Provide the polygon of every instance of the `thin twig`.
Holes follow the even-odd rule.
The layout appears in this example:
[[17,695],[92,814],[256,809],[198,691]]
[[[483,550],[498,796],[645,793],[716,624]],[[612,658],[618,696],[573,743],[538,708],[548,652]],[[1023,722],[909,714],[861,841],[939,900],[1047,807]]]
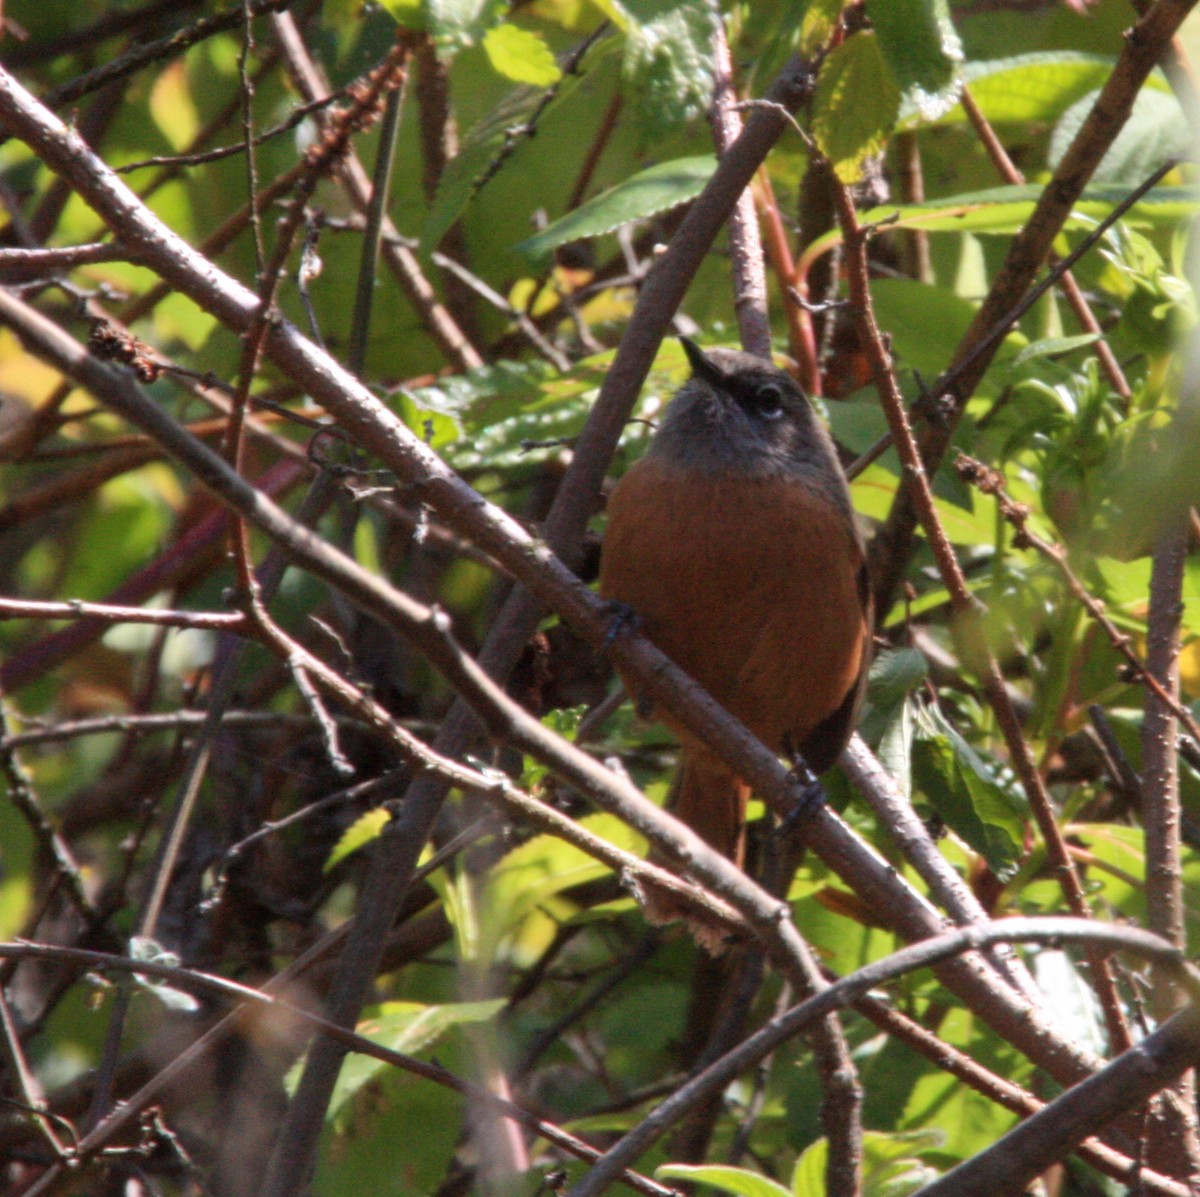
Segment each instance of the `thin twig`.
[[[941,577],[949,592],[954,616],[952,629],[960,646],[960,658],[978,673],[1026,795],[1070,910],[1080,918],[1090,914],[1084,888],[1067,850],[1052,803],[1006,689],[1002,674],[989,646],[977,604],[935,508],[931,487],[911,427],[889,353],[877,324],[868,279],[866,239],[847,187],[828,171],[846,251],[848,283],[859,333],[904,471],[905,486],[931,548]],[[1093,977],[1114,1049],[1123,1051],[1131,1041],[1108,958],[1096,953],[1092,958]]]
[[[153,961],[140,961],[97,951],[22,942],[0,944],[0,959],[57,961],[100,972],[132,973],[164,982],[174,987],[226,1001],[277,1011],[305,1023],[350,1050],[363,1054],[479,1101],[532,1130],[565,1152],[586,1161],[596,1160],[600,1153],[582,1140],[515,1103],[496,1096],[486,1089],[463,1080],[439,1065],[390,1049],[271,993],[211,974]],[[622,1181],[649,1197],[678,1197],[677,1192],[631,1171],[621,1176]],[[31,1186],[24,1191],[23,1197],[39,1197],[57,1180],[58,1170],[51,1167]],[[76,1165],[89,1149],[85,1139],[74,1152],[63,1153]]]
[[247,19],[266,13],[278,13],[287,9],[293,0],[246,0],[245,10],[240,6],[215,15],[202,18],[192,25],[158,40],[138,45],[117,58],[49,92],[43,99],[43,104],[52,109],[62,108],[89,93],[137,72],[147,65],[180,55],[191,47],[221,32],[239,26]]
[[[824,1013],[844,1006],[885,982],[971,948],[976,950],[1003,941],[1054,944],[1062,938],[1087,944],[1126,948],[1164,962],[1195,996],[1200,996],[1200,973],[1186,961],[1182,953],[1154,934],[1136,929],[1062,917],[1056,918],[1014,918],[960,929],[908,947],[832,983],[823,992],[804,1001],[771,1022],[677,1090],[613,1146],[570,1192],[569,1197],[597,1197],[629,1162],[636,1159],[689,1110],[711,1093],[717,1092]],[[1143,1098],[1139,1096],[1116,1108],[1127,1108]],[[1170,1078],[1156,1079],[1152,1093]],[[1119,1090],[1111,1096],[1119,1101]]]

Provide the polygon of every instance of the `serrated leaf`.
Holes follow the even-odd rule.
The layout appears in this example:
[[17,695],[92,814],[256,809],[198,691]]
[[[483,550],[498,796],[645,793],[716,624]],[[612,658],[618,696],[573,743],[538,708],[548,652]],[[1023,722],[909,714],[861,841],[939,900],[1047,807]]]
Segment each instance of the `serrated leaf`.
[[483,47],[494,69],[500,74],[513,81],[539,87],[548,87],[559,81],[562,75],[553,54],[542,38],[535,33],[506,22],[489,29],[483,39]]
[[327,874],[338,864],[352,853],[377,838],[392,815],[384,808],[380,807],[366,812],[357,819],[345,830],[323,866],[323,872]]
[[918,789],[951,829],[987,860],[991,868],[1001,877],[1010,872],[1022,855],[1025,811],[1011,791],[999,783],[991,769],[936,709],[925,707],[917,711],[917,731],[913,746],[913,777]]
[[661,163],[646,169],[588,201],[533,236],[518,244],[515,249],[536,263],[542,263],[554,249],[571,242],[608,233],[635,220],[645,219],[690,201],[703,190],[716,168],[716,157],[705,155]]
[[[1109,148],[1092,176],[1093,184],[1118,184],[1137,185],[1170,159],[1188,156],[1192,140],[1187,121],[1173,94],[1142,90],[1137,95],[1129,118]],[[1076,102],[1062,117],[1052,134],[1047,156],[1049,169],[1055,170],[1093,107],[1098,92],[1092,92]]]
[[882,54],[905,100],[914,105],[923,120],[931,121],[945,113],[956,103],[961,85],[959,69],[963,59],[961,43],[951,21],[946,0],[867,0],[867,7]]
[[762,1175],[740,1168],[721,1165],[699,1165],[668,1164],[658,1167],[655,1172],[656,1178],[686,1180],[704,1184],[719,1191],[741,1197],[790,1197],[787,1189]]
[[[1103,85],[1111,73],[1115,60],[1109,57],[1072,51],[1035,52],[1001,59],[970,61],[962,67],[963,80],[970,87],[972,98],[991,124],[1046,124],[1056,120],[1081,97]],[[968,119],[961,104],[956,103],[932,123],[941,124],[963,123]],[[901,125],[919,124],[922,119],[914,104],[906,102],[902,107]],[[1152,76],[1147,86],[1160,87],[1163,81]]]
[[613,354],[605,353],[576,364],[569,374],[559,374],[545,362],[508,360],[461,375],[449,375],[408,395],[413,405],[454,419],[462,426],[462,436],[443,448],[457,470],[481,467],[499,469],[531,461],[528,442],[553,442],[577,433],[586,415],[587,405],[600,385]]
[[621,6],[630,19],[626,34],[624,72],[637,93],[640,125],[646,140],[662,137],[679,126],[704,115],[713,97],[712,41],[720,18],[719,8],[708,0],[675,0],[666,4],[661,0],[622,0]]
[[848,184],[859,180],[866,157],[881,151],[899,113],[900,91],[882,56],[878,40],[873,33],[864,31],[851,36],[828,56],[819,75],[814,103],[813,134],[819,148],[829,160],[837,177]]

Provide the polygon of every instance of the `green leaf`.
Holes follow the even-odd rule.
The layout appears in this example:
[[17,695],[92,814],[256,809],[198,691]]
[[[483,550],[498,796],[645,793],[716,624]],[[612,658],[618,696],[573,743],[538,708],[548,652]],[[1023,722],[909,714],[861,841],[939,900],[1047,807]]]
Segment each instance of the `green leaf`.
[[[404,1001],[386,1002],[366,1012],[367,1016],[356,1028],[357,1032],[378,1045],[408,1055],[414,1055],[433,1045],[453,1027],[487,1022],[496,1017],[505,1004],[503,998],[494,1000],[433,1005]],[[371,1056],[352,1052],[347,1056],[340,1072],[326,1115],[326,1121],[332,1121],[346,1104],[370,1081],[392,1065]],[[294,1093],[304,1063],[303,1059],[296,1062],[285,1078],[285,1087],[289,1094]]]
[[[568,708],[562,708],[551,710],[539,720],[543,725],[569,741],[574,741],[577,730],[588,708],[583,706]],[[531,791],[541,784],[552,772],[549,766],[530,756],[525,756],[519,783],[522,789]]]
[[740,1197],[789,1197],[788,1190],[772,1180],[745,1169],[720,1165],[708,1165],[698,1166],[678,1164],[661,1165],[655,1172],[656,1178],[687,1180],[704,1184],[712,1188]]
[[381,7],[403,26],[410,29],[422,29],[426,28],[425,11],[425,0],[381,0]]
[[483,39],[483,47],[493,67],[498,73],[515,82],[547,88],[560,80],[562,75],[553,54],[539,35],[506,22],[488,30]]
[[837,177],[847,183],[858,181],[865,158],[882,150],[899,114],[900,92],[883,59],[878,40],[873,33],[861,32],[849,38],[830,54],[820,72],[814,102],[813,133],[818,146],[830,161]]
[[456,469],[525,467],[537,459],[528,442],[554,442],[577,433],[612,358],[611,351],[580,362],[567,374],[559,374],[544,361],[505,361],[461,375],[447,375],[431,385],[408,394],[413,406],[455,419],[462,432],[454,441],[434,446],[447,453]]
[[[1135,99],[1130,117],[1107,151],[1092,177],[1092,184],[1117,184],[1138,185],[1170,158],[1186,157],[1190,153],[1191,139],[1186,118],[1173,94],[1142,89]],[[1055,170],[1093,107],[1098,91],[1084,96],[1065,113],[1053,132],[1048,151],[1048,168]]]
[[882,650],[871,664],[869,679],[871,702],[881,706],[891,706],[902,701],[920,685],[929,674],[925,655],[912,647]]
[[[920,1160],[920,1154],[936,1151],[944,1138],[935,1131],[921,1131],[889,1133],[867,1131],[863,1136],[863,1197],[906,1197],[937,1178],[938,1173]],[[826,1197],[825,1172],[828,1156],[827,1142],[822,1138],[806,1149],[797,1162],[793,1173],[791,1192],[792,1197]]]
[[383,806],[366,812],[357,819],[345,830],[323,866],[323,872],[328,874],[343,860],[363,846],[377,838],[392,816]]
[[913,746],[913,775],[916,786],[946,823],[985,859],[1001,878],[1010,873],[1022,854],[1025,810],[1012,792],[997,780],[992,770],[935,708],[917,707],[916,716],[917,733]]
[[647,168],[590,200],[514,248],[537,264],[543,263],[554,249],[571,242],[608,233],[634,220],[645,219],[694,199],[708,182],[716,168],[716,158],[709,155],[676,159]]
[[426,0],[425,7],[428,29],[441,48],[453,52],[474,44],[494,21],[503,7],[501,0]]
[[[909,228],[932,232],[998,234],[1009,235],[1019,230],[1028,220],[1044,188],[1033,184],[1003,186],[945,197],[915,205],[882,204],[860,215],[863,225],[885,225],[889,230]],[[1200,200],[1194,187],[1172,186],[1155,188],[1124,213],[1122,220],[1137,227],[1170,228],[1200,210]],[[1090,231],[1128,197],[1131,187],[1108,184],[1087,187],[1062,227],[1068,231]],[[800,268],[841,242],[841,232],[834,230],[815,240],[804,253]]]
[[1034,359],[1060,356],[1095,343],[1100,339],[1100,334],[1081,334],[1076,336],[1043,338],[1030,344],[1016,354],[1011,367],[1015,369]]
[[[560,898],[564,891],[603,877],[610,872],[609,867],[571,844],[549,834],[536,836],[506,854],[488,875],[485,893],[480,903],[487,925],[486,932],[496,940],[515,929],[536,910],[545,910],[565,920],[574,914],[574,904]],[[639,837],[611,815],[594,815],[579,821],[582,825],[626,850],[639,850]]]
[[[1103,56],[1072,51],[1038,52],[999,59],[971,61],[962,66],[962,78],[970,88],[972,97],[991,124],[1047,124],[1056,120],[1074,103],[1088,93],[1102,86],[1111,73],[1115,59]],[[933,123],[954,124],[967,122],[966,112],[957,102],[944,112]],[[906,97],[900,124],[907,126],[923,123],[923,118],[913,101]],[[1149,87],[1164,87],[1161,77],[1152,76]]]
[[678,127],[705,115],[713,95],[712,43],[720,16],[716,4],[691,0],[623,0],[620,6],[631,19],[627,28],[624,63],[625,73],[638,95],[638,116],[643,136],[649,141],[663,136]]
[[805,9],[802,20],[799,52],[806,57],[810,57],[828,41],[836,26],[844,4],[844,0],[810,0]]
[[[523,132],[527,122],[544,98],[544,89],[521,85],[490,110],[462,139],[459,152],[448,164],[442,175],[421,235],[422,251],[429,252],[462,214],[474,196],[485,185],[493,169],[519,169],[519,156],[529,148],[529,138]],[[573,74],[562,79],[555,94],[554,104],[562,103],[579,84],[579,75]],[[514,148],[502,163],[500,157],[508,144]]]
[[924,681],[929,673],[924,655],[912,648],[883,650],[872,662],[868,684],[868,707],[862,719],[860,729],[865,739],[874,746],[881,762],[906,795],[911,796],[911,756],[913,725],[910,696]]
[[959,70],[963,57],[962,47],[951,21],[946,0],[867,0],[867,7],[882,54],[906,101],[914,105],[922,118],[930,122],[948,111],[956,102],[961,84]]

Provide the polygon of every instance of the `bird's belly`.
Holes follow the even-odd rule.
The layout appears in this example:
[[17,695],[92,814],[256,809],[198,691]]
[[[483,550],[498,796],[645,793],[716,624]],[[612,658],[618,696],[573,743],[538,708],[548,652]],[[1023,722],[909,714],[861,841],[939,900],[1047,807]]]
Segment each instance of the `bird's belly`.
[[796,744],[839,706],[856,682],[865,648],[864,615],[857,582],[863,556],[846,516],[821,495],[797,482],[766,479],[727,480],[673,470],[647,459],[630,471],[612,496],[602,575],[602,592],[634,608],[648,637],[770,746],[780,748],[785,734]]

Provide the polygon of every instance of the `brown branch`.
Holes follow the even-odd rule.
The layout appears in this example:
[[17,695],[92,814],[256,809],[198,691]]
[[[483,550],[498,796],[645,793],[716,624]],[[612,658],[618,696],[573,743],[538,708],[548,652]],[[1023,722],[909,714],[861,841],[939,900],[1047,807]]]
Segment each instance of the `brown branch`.
[[[763,268],[763,250],[752,191],[748,183],[737,200],[729,216],[729,239],[735,307],[742,346],[748,352],[767,359],[771,358],[771,334],[767,308],[766,280]],[[742,120],[736,104],[737,97],[729,48],[722,21],[717,21],[712,43],[714,79],[714,95],[709,117],[718,156],[726,154],[742,130]]]
[[[1160,529],[1154,549],[1147,628],[1146,674],[1168,693],[1169,702],[1147,691],[1141,732],[1142,754],[1141,819],[1145,835],[1145,884],[1148,927],[1180,947],[1187,943],[1181,853],[1181,817],[1178,763],[1178,726],[1173,708],[1179,706],[1179,650],[1183,611],[1182,588],[1188,548],[1188,525],[1184,511],[1172,511]],[[1147,1157],[1154,1168],[1196,1181],[1200,1176],[1200,1135],[1197,1128],[1195,1075],[1182,1075],[1165,1097],[1171,1103],[1173,1118],[1153,1121]],[[1160,1023],[1182,1004],[1183,995],[1170,983],[1155,986],[1150,998],[1151,1012]]]
[[174,627],[237,631],[244,623],[244,617],[239,613],[191,612],[149,608],[119,606],[74,600],[55,602],[0,598],[0,620],[13,619],[55,620],[88,618],[114,622],[145,624]]
[[37,279],[43,276],[74,269],[80,266],[117,261],[131,261],[129,251],[123,246],[113,243],[93,243],[52,248],[30,248],[12,247],[0,249],[0,282],[11,284]]
[[[1023,229],[1014,237],[1003,265],[956,352],[952,366],[957,378],[954,409],[940,426],[926,428],[920,441],[921,457],[929,473],[935,472],[949,445],[959,414],[991,363],[997,343],[977,354],[976,347],[993,336],[997,327],[1007,327],[1008,314],[1030,284],[1099,163],[1127,121],[1137,94],[1197,0],[1159,0],[1127,33],[1117,62]],[[876,610],[882,616],[887,610],[908,562],[916,519],[910,491],[902,489],[877,540],[873,557],[876,567]],[[971,357],[971,367],[958,371],[957,365]]]
[[[286,325],[278,327],[267,349],[283,371],[336,415],[340,423],[398,473],[418,500],[428,502],[449,523],[495,556],[541,600],[552,605],[596,643],[604,643],[609,621],[601,603],[539,542],[468,487],[359,384]],[[734,149],[724,157],[706,192],[693,204],[677,238],[645,281],[634,318],[579,444],[547,529],[551,546],[572,547],[585,524],[608,459],[668,320],[725,215],[786,121],[772,106],[755,110]],[[73,184],[106,221],[151,253],[156,269],[235,330],[246,326],[252,299],[154,219],[116,182],[94,155],[0,71],[0,115],[55,169],[70,176]],[[784,812],[802,796],[772,752],[747,735],[644,639],[623,635],[612,648],[624,669],[690,730],[709,741],[756,790]],[[361,937],[356,929],[352,956],[357,975],[335,991],[337,1018],[357,1007],[378,961],[378,944],[410,874],[419,846],[442,805],[440,783],[419,779],[404,800],[405,826],[380,841],[363,893],[371,896]],[[982,960],[967,957],[941,966],[941,978],[1004,1036],[1060,1080],[1074,1080],[1092,1067],[1091,1056],[1062,1038],[1039,1011],[1020,1000]],[[940,917],[909,886],[826,809],[815,813],[807,827],[810,844],[906,939],[936,934]],[[498,673],[505,672],[537,617],[537,599],[514,597],[490,639],[483,660]],[[478,732],[473,716],[464,708],[446,717],[436,745],[447,756],[466,751]],[[796,104],[806,92],[804,64],[791,63],[773,95]],[[355,599],[394,627],[392,608],[376,603],[378,579],[364,582]],[[693,872],[708,883],[720,875],[701,854],[692,857]],[[305,1099],[320,1121],[326,1098],[319,1092]],[[345,590],[355,572],[321,574]],[[677,858],[688,854],[672,843]]]
[[[183,709],[167,713],[122,713],[41,725],[30,719],[24,721],[32,725],[27,730],[10,734],[0,740],[0,750],[35,744],[52,743],[89,735],[120,733],[124,735],[152,735],[164,732],[177,732],[201,726],[208,715],[208,711]],[[223,713],[222,722],[223,727],[288,727],[307,728],[312,726],[312,720],[307,716],[268,711],[234,710]],[[347,723],[362,728],[361,722],[347,719]],[[236,619],[243,619],[239,612]]]
[[[534,1132],[572,1156],[589,1162],[598,1158],[600,1153],[581,1139],[520,1106],[460,1078],[439,1065],[387,1048],[274,994],[211,974],[158,962],[139,961],[102,952],[58,946],[20,942],[0,944],[0,959],[60,961],[91,971],[131,973],[153,979],[178,988],[274,1012],[302,1022],[353,1051],[381,1061],[483,1103]],[[678,1197],[676,1192],[636,1173],[627,1171],[620,1179],[648,1197]],[[31,1197],[47,1192],[58,1176],[58,1169],[50,1168],[22,1196]],[[76,1167],[88,1150],[87,1138],[63,1156]]]
[[[1190,965],[1180,951],[1156,935],[1134,928],[1059,917],[1006,919],[956,930],[905,948],[832,983],[820,993],[797,1004],[684,1084],[613,1146],[571,1191],[567,1197],[595,1197],[614,1180],[621,1169],[637,1158],[692,1106],[711,1092],[720,1091],[745,1071],[825,1013],[848,1005],[885,982],[956,955],[1002,941],[1053,944],[1063,940],[1127,949],[1164,963],[1195,997],[1200,997],[1200,972]],[[1137,1106],[1181,1070],[1178,1065],[1163,1078],[1161,1068],[1152,1082],[1146,1080],[1133,1096],[1107,1080],[1114,1071],[1125,1072],[1121,1060],[1084,1082],[1037,1116],[1060,1133],[1061,1116],[1051,1120],[1046,1116],[1066,1099],[1101,1080],[1115,1113]],[[1190,1031],[1192,1056],[1200,1059],[1200,1015],[1194,1013]],[[983,1188],[973,1191],[979,1194],[1016,1192],[1020,1185],[1005,1188]],[[1109,1119],[1097,1119],[1086,1124],[1078,1140]]]
[[[238,27],[244,23],[245,13],[240,5],[220,14],[202,18],[190,26],[152,42],[140,44],[113,60],[47,93],[42,102],[50,109],[63,108],[90,93],[135,73],[150,64],[178,56],[196,44],[226,30]],[[252,17],[267,13],[279,13],[289,7],[293,0],[248,0],[246,7]]]
[[[828,172],[845,247],[848,284],[859,334],[904,472],[904,487],[932,550],[940,575],[949,592],[953,615],[952,628],[964,664],[980,676],[984,693],[995,715],[1070,910],[1078,917],[1090,916],[1084,888],[1068,852],[1050,798],[1007,691],[1000,668],[988,644],[980,612],[936,510],[930,486],[888,351],[876,321],[869,283],[866,244],[868,234],[861,228],[849,190]],[[1096,953],[1091,960],[1094,980],[1113,1047],[1123,1051],[1131,1040],[1108,957]]]
[[[385,242],[384,259],[432,336],[460,371],[481,367],[483,359],[437,296],[424,274],[416,254],[399,244],[386,239],[398,232],[390,220],[384,223]],[[313,103],[328,96],[331,90],[317,65],[310,56],[294,20],[289,13],[283,12],[273,18],[276,37],[286,65],[293,81],[306,102]],[[344,159],[339,177],[354,208],[365,214],[370,205],[371,187],[370,178],[355,154],[351,152]]]
[[[1102,368],[1114,390],[1127,405],[1131,397],[1131,390],[1113,351],[1103,336],[1101,327],[1071,271],[1065,271],[1057,280],[1083,331],[1101,338],[1095,342],[1095,351]],[[1001,177],[1008,183],[1017,185],[1024,184],[1025,177],[1012,161],[971,94],[969,87],[964,83],[959,98],[971,124]],[[1047,257],[1053,267],[1059,260],[1058,254],[1051,252]]]

